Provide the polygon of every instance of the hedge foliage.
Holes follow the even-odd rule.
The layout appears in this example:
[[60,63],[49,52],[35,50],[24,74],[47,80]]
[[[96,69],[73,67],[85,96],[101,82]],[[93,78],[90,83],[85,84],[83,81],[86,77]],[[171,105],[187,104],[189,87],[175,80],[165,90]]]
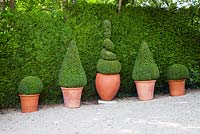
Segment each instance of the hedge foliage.
[[154,80],[158,79],[159,75],[159,71],[158,67],[153,58],[153,56],[146,42],[143,42],[141,45],[135,61],[132,74],[132,79],[138,81]]
[[87,80],[86,76],[85,71],[80,60],[78,49],[75,43],[75,41],[72,41],[70,44],[66,54],[62,63],[61,68],[59,74],[59,85],[62,87],[68,88],[81,87],[85,86],[87,84]]
[[183,66],[185,65],[178,64],[174,64],[170,66],[167,71],[167,75],[166,75],[168,80],[180,80],[189,78],[189,72],[187,68],[188,67]]
[[19,94],[23,94],[28,95],[33,94],[37,94],[41,93],[43,88],[43,84],[41,80],[41,79],[36,76],[27,76],[21,80],[19,84],[18,91]]
[[51,10],[30,9],[25,12],[21,11],[15,12],[8,12],[0,13],[0,63],[1,67],[0,74],[0,107],[16,107],[19,103],[19,98],[17,95],[17,88],[21,79],[28,75],[37,76],[41,78],[44,84],[44,90],[42,91],[40,103],[57,103],[62,101],[61,91],[58,82],[58,78],[59,70],[69,43],[72,39],[76,40],[83,66],[85,70],[88,81],[83,93],[83,99],[87,99],[97,97],[94,82],[96,73],[96,64],[100,55],[103,42],[104,31],[102,29],[102,20],[109,19],[112,24],[112,35],[111,39],[115,45],[115,52],[122,66],[121,75],[121,84],[118,96],[123,96],[132,95],[135,88],[131,77],[132,70],[139,47],[143,40],[147,42],[160,71],[160,77],[156,85],[157,91],[163,92],[167,91],[167,83],[165,75],[168,66],[177,63],[183,64],[189,69],[191,76],[187,83],[190,88],[194,86],[198,87],[200,64],[200,33],[197,21],[193,20],[200,18],[193,13],[193,8],[185,9],[181,9],[177,11],[156,8],[124,7],[122,13],[116,14],[116,7],[112,5],[91,5],[83,3],[77,4],[71,8],[71,11],[66,13],[66,17],[64,17],[62,12]]

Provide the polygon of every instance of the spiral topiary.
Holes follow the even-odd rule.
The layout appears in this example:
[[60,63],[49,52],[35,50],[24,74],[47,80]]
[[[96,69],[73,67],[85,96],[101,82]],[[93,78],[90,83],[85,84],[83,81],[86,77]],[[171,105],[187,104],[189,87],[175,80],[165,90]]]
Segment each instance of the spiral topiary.
[[23,78],[20,83],[18,89],[19,94],[29,95],[32,94],[37,94],[41,93],[43,88],[43,84],[41,80],[41,79],[36,76],[28,76],[24,78]]
[[81,87],[85,86],[87,84],[87,80],[84,68],[83,68],[79,55],[78,49],[75,42],[73,41],[72,41],[69,46],[66,54],[62,63],[59,74],[59,85],[62,87],[68,88]]
[[187,68],[183,65],[179,64],[174,64],[170,66],[167,71],[167,79],[170,80],[180,80],[189,78],[189,72]]
[[117,57],[113,50],[115,50],[113,42],[110,40],[111,34],[111,24],[109,20],[104,20],[103,22],[104,32],[105,30],[104,35],[105,39],[103,43],[103,47],[104,47],[101,52],[100,54],[100,58],[97,63],[97,71],[104,74],[116,74],[120,72],[121,70],[121,65],[119,61],[118,62]]
[[132,75],[132,79],[139,81],[154,80],[158,78],[159,76],[159,70],[157,65],[154,60],[151,52],[148,46],[144,41],[143,43],[142,43],[137,56],[136,59],[133,69]]

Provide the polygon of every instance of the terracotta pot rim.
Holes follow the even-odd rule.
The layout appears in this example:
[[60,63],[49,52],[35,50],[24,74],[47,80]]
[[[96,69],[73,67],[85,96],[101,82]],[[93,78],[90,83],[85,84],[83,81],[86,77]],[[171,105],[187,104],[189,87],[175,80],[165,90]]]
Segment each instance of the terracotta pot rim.
[[96,74],[107,75],[120,75],[120,73],[114,74],[108,74],[98,73]]
[[73,89],[76,90],[77,89],[84,88],[82,87],[59,87],[62,89],[67,89],[65,90],[69,89]]
[[167,80],[170,81],[184,81],[186,79],[181,79],[179,80]]
[[18,95],[23,97],[24,96],[39,96],[41,94],[32,94],[28,95],[24,94],[18,94]]
[[134,82],[141,83],[145,83],[148,82],[146,83],[151,82],[156,82],[156,80],[146,80],[142,81],[134,80]]

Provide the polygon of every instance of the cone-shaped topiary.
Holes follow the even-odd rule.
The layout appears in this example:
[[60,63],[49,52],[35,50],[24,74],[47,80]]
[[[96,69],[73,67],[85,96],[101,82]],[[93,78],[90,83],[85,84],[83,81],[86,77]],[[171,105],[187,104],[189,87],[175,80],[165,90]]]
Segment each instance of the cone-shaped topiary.
[[133,69],[132,75],[132,79],[136,80],[137,81],[156,80],[159,76],[159,70],[157,65],[154,60],[151,52],[148,46],[144,41],[143,43],[142,43],[137,56],[136,59]]
[[69,46],[66,54],[62,63],[62,65],[60,69],[59,76],[59,85],[62,87],[69,88],[78,87],[82,87],[86,85],[87,84],[87,80],[85,72],[80,59],[78,49],[75,42],[73,41],[72,41]]
[[189,78],[189,72],[187,68],[183,65],[179,64],[174,64],[168,68],[167,73],[167,79],[170,80],[180,80]]
[[18,89],[19,94],[29,95],[32,94],[37,94],[41,93],[43,88],[43,84],[41,80],[41,79],[36,76],[28,76],[24,78],[23,78],[20,83]]
[[[104,42],[103,43],[104,48],[102,50],[100,54],[100,58],[97,63],[97,71],[104,74],[116,74],[120,72],[121,70],[121,65],[119,61],[118,62],[117,57],[115,53],[114,52],[114,47],[113,42],[109,39],[110,37],[110,35],[108,36],[104,34],[105,38]],[[103,23],[103,25],[105,32],[110,33],[111,33],[111,24],[109,20],[104,20]]]

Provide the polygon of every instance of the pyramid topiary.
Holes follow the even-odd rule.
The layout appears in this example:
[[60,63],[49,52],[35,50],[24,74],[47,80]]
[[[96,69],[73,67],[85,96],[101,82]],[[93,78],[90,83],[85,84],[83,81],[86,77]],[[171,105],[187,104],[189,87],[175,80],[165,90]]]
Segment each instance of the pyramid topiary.
[[19,85],[18,90],[19,94],[29,95],[32,94],[37,94],[41,93],[43,88],[43,84],[41,80],[41,79],[36,76],[26,76],[26,77],[22,79]]
[[104,20],[103,22],[104,32],[105,30],[104,35],[105,39],[103,43],[103,47],[104,47],[101,52],[100,54],[100,58],[97,63],[97,71],[104,74],[115,74],[120,72],[121,70],[121,65],[119,61],[118,62],[117,57],[115,53],[114,52],[115,49],[114,46],[113,42],[110,40],[111,34],[111,24],[109,20]]
[[81,87],[85,86],[87,84],[87,80],[85,72],[80,59],[78,49],[75,42],[73,41],[72,41],[69,46],[66,54],[62,63],[59,74],[59,85],[62,87],[68,88]]
[[167,71],[167,79],[170,80],[180,80],[184,79],[189,78],[189,72],[187,68],[183,65],[179,64],[174,64],[170,66]]
[[133,69],[132,75],[132,79],[139,81],[154,80],[158,78],[159,76],[159,70],[157,65],[154,60],[151,52],[148,46],[144,41],[143,43],[142,43],[137,56],[136,59]]

